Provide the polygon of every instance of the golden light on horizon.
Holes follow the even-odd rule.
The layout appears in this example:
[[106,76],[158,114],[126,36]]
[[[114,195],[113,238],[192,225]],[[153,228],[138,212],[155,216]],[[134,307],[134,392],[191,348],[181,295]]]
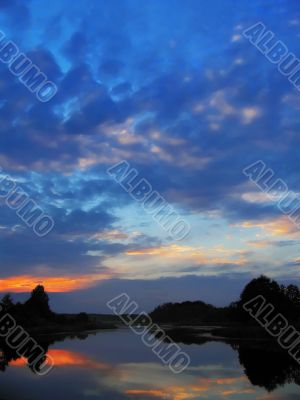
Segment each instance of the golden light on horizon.
[[39,277],[28,275],[17,276],[7,277],[0,280],[0,292],[11,292],[15,293],[30,292],[38,285],[43,285],[46,291],[51,293],[58,292],[70,292],[91,287],[100,281],[109,278],[109,275],[83,276],[84,275],[73,276],[62,276],[58,277],[52,276],[47,276]]

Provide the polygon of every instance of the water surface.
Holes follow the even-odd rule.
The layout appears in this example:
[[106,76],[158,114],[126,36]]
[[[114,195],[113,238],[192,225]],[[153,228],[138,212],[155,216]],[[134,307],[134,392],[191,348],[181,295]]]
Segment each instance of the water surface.
[[300,371],[291,358],[257,349],[250,348],[247,344],[233,346],[220,342],[208,342],[204,344],[179,345],[191,356],[191,366],[179,375],[174,375],[142,342],[139,336],[126,329],[103,331],[80,340],[67,338],[63,340],[54,342],[49,345],[49,353],[54,359],[56,367],[46,376],[37,376],[28,367],[23,359],[12,360],[2,366],[3,370],[0,374],[0,400],[84,400],[117,400],[121,399],[142,400],[162,399],[173,400],[198,399],[281,400],[300,399],[300,376]]

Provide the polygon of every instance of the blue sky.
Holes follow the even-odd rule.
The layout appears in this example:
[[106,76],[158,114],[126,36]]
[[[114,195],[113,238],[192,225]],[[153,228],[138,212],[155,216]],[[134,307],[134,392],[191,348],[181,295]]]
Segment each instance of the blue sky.
[[[38,1],[7,0],[0,3],[0,28],[58,87],[58,94],[49,103],[42,103],[11,74],[6,65],[0,64],[0,164],[35,200],[55,221],[55,228],[46,238],[39,238],[4,204],[0,203],[0,291],[26,292],[37,283],[43,283],[51,293],[57,308],[63,295],[66,310],[105,311],[104,301],[125,290],[148,308],[161,302],[201,298],[221,305],[233,300],[247,280],[262,273],[278,279],[299,282],[299,230],[242,174],[243,168],[261,158],[294,192],[299,193],[299,126],[300,94],[242,34],[243,29],[261,21],[300,58],[300,12],[296,1],[208,1],[180,0],[150,1],[141,0],[87,1],[79,0],[75,2],[53,0],[46,5]],[[107,168],[125,159],[191,224],[191,234],[177,243],[106,173]]]

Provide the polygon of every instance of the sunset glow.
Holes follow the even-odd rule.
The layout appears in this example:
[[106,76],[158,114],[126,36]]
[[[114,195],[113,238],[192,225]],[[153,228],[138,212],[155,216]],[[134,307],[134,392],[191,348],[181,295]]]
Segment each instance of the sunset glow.
[[81,276],[74,276],[56,277],[52,276],[44,277],[30,276],[24,275],[26,276],[14,276],[3,279],[0,279],[0,292],[30,292],[35,286],[40,285],[44,285],[47,289],[48,292],[69,292],[86,288],[93,286],[97,282],[109,277],[104,276],[99,277]]

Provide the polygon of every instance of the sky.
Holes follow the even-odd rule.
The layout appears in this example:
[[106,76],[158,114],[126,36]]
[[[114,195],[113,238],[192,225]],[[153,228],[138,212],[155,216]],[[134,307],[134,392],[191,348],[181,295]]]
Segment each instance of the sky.
[[[44,284],[55,310],[69,312],[84,311],[108,313],[105,302],[124,291],[146,311],[163,302],[201,299],[222,306],[236,299],[244,285],[254,277],[264,274],[283,282],[300,282],[299,229],[278,209],[277,205],[243,174],[243,169],[260,159],[295,192],[299,193],[300,93],[242,34],[245,29],[260,21],[293,52],[300,57],[300,12],[297,0],[209,1],[181,0],[84,0],[53,0],[46,5],[37,0],[1,0],[0,5],[0,28],[41,70],[59,88],[57,93],[49,102],[41,102],[9,70],[6,64],[0,63],[0,178],[9,174],[54,221],[54,228],[46,237],[38,237],[4,201],[0,201],[0,293],[10,292],[21,299],[38,284]],[[192,228],[183,240],[175,240],[105,171],[123,159],[137,170]]]

